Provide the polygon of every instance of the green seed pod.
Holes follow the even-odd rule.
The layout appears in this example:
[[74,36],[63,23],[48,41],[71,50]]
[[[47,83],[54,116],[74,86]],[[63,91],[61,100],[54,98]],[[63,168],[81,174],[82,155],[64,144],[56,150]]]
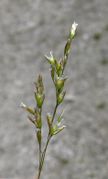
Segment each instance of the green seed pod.
[[67,79],[65,78],[58,77],[55,82],[56,89],[60,91],[63,89],[65,80]]
[[59,91],[62,87],[63,89],[64,84],[64,80],[62,79],[57,79],[56,82],[56,87]]

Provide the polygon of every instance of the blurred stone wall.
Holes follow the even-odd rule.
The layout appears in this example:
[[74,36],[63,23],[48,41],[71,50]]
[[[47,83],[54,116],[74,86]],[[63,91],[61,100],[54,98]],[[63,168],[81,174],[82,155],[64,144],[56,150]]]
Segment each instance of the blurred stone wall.
[[[44,106],[44,114],[49,111],[53,112],[54,103],[52,104],[55,98],[54,92],[52,89],[52,82],[50,82],[49,67],[44,58],[44,54],[48,54],[52,49],[55,55],[59,57],[63,54],[63,50],[68,32],[74,20],[79,24],[77,36],[72,45],[72,52],[67,66],[66,73],[69,77],[69,80],[67,84],[67,95],[65,99],[64,107],[66,107],[66,111],[64,115],[64,122],[67,126],[67,129],[52,140],[48,150],[42,178],[47,179],[107,179],[108,177],[108,0],[44,0],[0,0],[0,178],[3,179],[9,178],[10,179],[18,178],[27,179],[31,179],[35,176],[38,163],[38,146],[35,140],[35,130],[27,119],[26,115],[19,106],[22,100],[25,104],[34,105],[33,92],[34,88],[33,83],[38,73],[42,73],[44,77],[45,83],[46,96],[47,100]],[[45,126],[43,132],[43,134],[47,128]]]

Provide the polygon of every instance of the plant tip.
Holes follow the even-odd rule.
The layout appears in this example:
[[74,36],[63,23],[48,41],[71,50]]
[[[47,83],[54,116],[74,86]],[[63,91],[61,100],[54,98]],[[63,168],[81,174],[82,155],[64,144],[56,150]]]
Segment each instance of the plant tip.
[[78,24],[74,21],[74,23],[72,25],[71,29],[71,33],[72,39],[74,37],[77,29]]

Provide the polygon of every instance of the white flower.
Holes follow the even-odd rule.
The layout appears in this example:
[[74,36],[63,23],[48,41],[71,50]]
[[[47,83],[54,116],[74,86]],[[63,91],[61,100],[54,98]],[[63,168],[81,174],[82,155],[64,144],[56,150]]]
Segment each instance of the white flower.
[[28,107],[22,102],[21,101],[20,107],[24,108]]
[[48,62],[53,65],[55,64],[55,59],[53,55],[52,51],[50,51],[50,57],[46,55],[45,54],[45,58],[49,61]]
[[72,25],[71,29],[71,33],[72,39],[75,35],[76,31],[78,25],[75,21]]

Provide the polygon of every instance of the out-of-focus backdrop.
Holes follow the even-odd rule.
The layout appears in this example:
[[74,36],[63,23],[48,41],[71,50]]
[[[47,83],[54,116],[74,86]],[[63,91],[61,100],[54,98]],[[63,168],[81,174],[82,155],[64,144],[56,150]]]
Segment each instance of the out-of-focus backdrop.
[[[67,66],[66,73],[69,78],[67,85],[67,93],[63,107],[59,107],[60,112],[65,106],[64,123],[68,126],[64,131],[52,140],[48,149],[43,174],[44,179],[108,179],[108,0],[44,0],[0,0],[0,178],[4,179],[8,178],[12,179],[16,178],[31,179],[35,176],[38,163],[38,146],[35,140],[35,130],[32,125],[27,119],[27,115],[19,106],[22,101],[29,105],[35,105],[33,94],[34,88],[34,82],[38,74],[42,73],[45,81],[46,101],[44,105],[44,114],[49,111],[53,111],[55,95],[52,89],[52,83],[50,80],[49,67],[44,58],[44,54],[48,55],[51,50],[54,51],[55,56],[62,56],[64,47],[71,24],[75,21],[79,24],[77,36],[72,45],[71,54]],[[45,125],[43,132],[47,130]]]

